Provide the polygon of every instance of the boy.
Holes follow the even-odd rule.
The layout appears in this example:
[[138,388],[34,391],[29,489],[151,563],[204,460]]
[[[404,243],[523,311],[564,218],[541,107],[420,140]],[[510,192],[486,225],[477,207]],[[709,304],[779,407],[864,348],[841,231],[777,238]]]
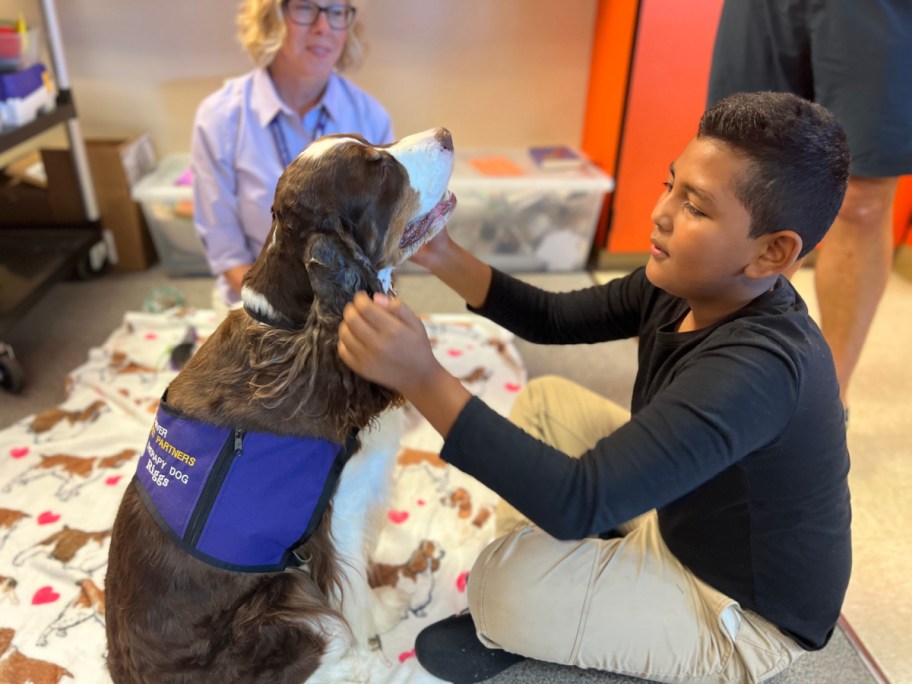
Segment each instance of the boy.
[[432,673],[451,682],[479,681],[526,657],[669,682],[762,681],[782,671],[805,651],[824,647],[839,615],[850,572],[850,514],[844,417],[831,355],[804,303],[782,274],[817,244],[836,215],[846,187],[850,159],[842,128],[824,108],[789,94],[755,93],[729,96],[704,114],[696,136],[676,159],[652,215],[652,250],[646,267],[607,284],[569,293],[546,293],[491,269],[440,234],[415,259],[464,297],[469,307],[532,342],[569,344],[639,337],[639,366],[632,397],[632,415],[581,388],[552,377],[533,380],[517,400],[509,423],[472,396],[433,357],[422,324],[403,303],[359,294],[346,310],[338,347],[342,359],[363,376],[401,391],[445,438],[441,457],[488,485],[531,522],[499,538],[483,551],[469,576],[469,612],[426,628],[416,643],[418,659]]

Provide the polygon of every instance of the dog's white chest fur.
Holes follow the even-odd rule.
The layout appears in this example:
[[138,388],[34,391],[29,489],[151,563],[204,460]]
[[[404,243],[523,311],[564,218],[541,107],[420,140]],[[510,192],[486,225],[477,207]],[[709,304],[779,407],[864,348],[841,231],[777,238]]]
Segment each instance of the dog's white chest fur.
[[390,502],[391,476],[399,446],[403,416],[401,409],[390,409],[381,414],[376,424],[360,432],[361,447],[344,467],[333,501],[332,530],[339,551],[348,557],[360,559],[364,551],[363,542],[374,541],[364,537],[364,532]]
[[350,635],[341,633],[326,623],[322,632],[330,638],[324,653],[323,663],[308,681],[317,684],[346,681],[367,681],[369,671],[379,654],[368,651],[368,641],[377,634],[378,620],[384,620],[378,613],[383,607],[370,588],[367,579],[368,554],[375,546],[391,496],[391,477],[398,451],[403,421],[402,409],[390,409],[381,414],[376,424],[360,433],[361,447],[345,465],[332,501],[332,535],[341,560],[343,597],[335,597],[336,607],[341,611],[351,631]]

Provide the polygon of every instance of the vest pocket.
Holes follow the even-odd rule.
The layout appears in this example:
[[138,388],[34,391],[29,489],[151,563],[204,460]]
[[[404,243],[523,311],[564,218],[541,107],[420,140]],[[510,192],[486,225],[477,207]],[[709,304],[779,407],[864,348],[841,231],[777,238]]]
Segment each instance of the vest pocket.
[[187,526],[183,539],[191,548],[195,548],[205,527],[220,490],[236,459],[242,455],[243,441],[246,431],[236,427],[228,436],[217,457],[214,466],[210,472]]

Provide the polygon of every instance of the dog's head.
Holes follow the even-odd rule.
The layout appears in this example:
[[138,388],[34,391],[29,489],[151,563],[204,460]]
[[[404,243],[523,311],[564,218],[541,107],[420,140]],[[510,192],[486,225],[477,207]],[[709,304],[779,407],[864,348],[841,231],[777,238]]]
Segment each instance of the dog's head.
[[288,166],[278,182],[274,199],[272,228],[263,249],[244,281],[242,296],[245,308],[252,316],[291,329],[303,327],[316,308],[324,314],[337,315],[358,290],[387,292],[391,270],[406,260],[441,229],[455,206],[455,197],[446,189],[453,167],[453,145],[449,131],[439,128],[409,136],[391,145],[374,146],[356,134],[330,135],[315,140]]

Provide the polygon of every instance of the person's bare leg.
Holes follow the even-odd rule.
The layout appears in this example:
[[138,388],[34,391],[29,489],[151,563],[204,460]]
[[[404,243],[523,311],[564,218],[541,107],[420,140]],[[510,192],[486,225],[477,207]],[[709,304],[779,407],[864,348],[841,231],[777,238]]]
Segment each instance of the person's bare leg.
[[843,405],[847,403],[848,387],[888,279],[893,257],[892,209],[898,178],[868,178],[852,176],[849,181],[845,199],[838,215],[824,240],[815,265],[815,282],[820,312],[821,328],[833,354]]

